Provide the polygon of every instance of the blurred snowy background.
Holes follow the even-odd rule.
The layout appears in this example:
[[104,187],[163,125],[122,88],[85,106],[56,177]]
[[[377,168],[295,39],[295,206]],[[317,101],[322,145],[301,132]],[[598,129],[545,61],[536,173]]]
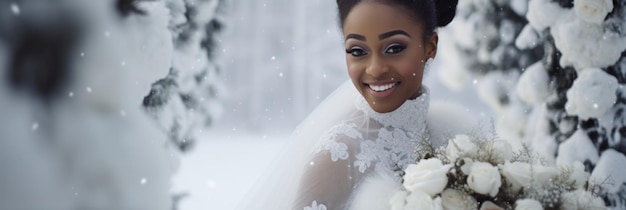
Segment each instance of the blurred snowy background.
[[[334,1],[249,0],[1,0],[0,5],[0,177],[0,209],[233,209],[281,148],[296,125],[328,94],[347,79],[344,50]],[[459,3],[458,15],[450,26],[440,31],[440,51],[425,80],[435,100],[459,104],[487,119],[493,119],[499,135],[517,145],[528,144],[553,164],[582,161],[593,178],[611,177],[611,184],[604,193],[606,203],[624,209],[626,198],[626,113],[626,94],[621,90],[626,81],[626,0],[464,0]]]

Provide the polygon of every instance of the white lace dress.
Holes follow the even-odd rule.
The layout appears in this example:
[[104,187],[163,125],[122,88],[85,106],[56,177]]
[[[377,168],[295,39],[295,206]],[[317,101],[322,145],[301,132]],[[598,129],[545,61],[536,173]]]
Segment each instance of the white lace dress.
[[[303,174],[293,209],[317,210],[334,209],[350,209],[357,193],[367,178],[379,174],[396,174],[415,160],[414,152],[417,141],[423,140],[428,135],[426,121],[429,108],[429,93],[425,87],[424,92],[419,98],[407,101],[392,113],[376,113],[361,96],[356,104],[357,111],[344,121],[333,127],[313,150],[312,157]],[[395,181],[400,182],[400,176],[396,175]]]

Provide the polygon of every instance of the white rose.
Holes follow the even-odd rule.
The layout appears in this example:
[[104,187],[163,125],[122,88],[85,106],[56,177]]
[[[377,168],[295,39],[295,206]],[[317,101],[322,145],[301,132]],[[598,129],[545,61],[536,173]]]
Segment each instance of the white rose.
[[444,210],[442,206],[442,201],[441,197],[437,196],[439,197],[437,197],[433,200],[434,202],[434,210]]
[[601,198],[593,196],[590,192],[582,190],[575,190],[577,191],[563,193],[561,197],[561,209],[591,209],[598,210],[607,209],[604,202]]
[[468,185],[477,193],[493,196],[497,195],[499,189],[501,185],[501,177],[498,168],[491,165],[492,164],[481,162],[474,162],[471,168],[471,172],[467,179]]
[[584,165],[580,162],[579,161],[575,161],[570,168],[572,170],[568,180],[570,182],[576,183],[575,184],[576,189],[580,189],[587,182],[589,175],[585,170],[585,169]]
[[546,182],[558,174],[558,170],[555,168],[538,165],[531,165],[527,163],[517,162],[511,163],[507,161],[504,165],[500,165],[502,175],[512,186],[512,191],[519,191],[522,187],[526,187],[530,185],[532,180],[539,183],[544,183]]
[[537,201],[533,199],[523,199],[521,200],[517,200],[516,203],[515,210],[542,210],[544,209],[542,205]]
[[476,145],[475,144],[471,142],[470,138],[466,135],[456,135],[454,139],[451,140],[448,144],[446,148],[446,150],[448,157],[451,161],[451,162],[455,162],[457,158],[458,158],[463,155],[471,155],[476,153],[478,149]]
[[574,10],[576,15],[581,19],[591,23],[601,24],[604,20],[607,14],[613,10],[613,0],[574,0]]
[[511,162],[507,162],[503,165],[500,165],[503,177],[512,185],[512,190],[517,191],[524,187],[528,186],[532,179],[530,170],[530,164],[519,162],[509,163]]
[[400,191],[396,193],[395,193],[390,200],[391,210],[403,210],[406,202],[406,198],[408,194],[406,191]]
[[504,141],[494,141],[492,145],[493,150],[492,151],[492,152],[498,163],[503,163],[512,159],[512,147],[508,142]]
[[460,210],[473,209],[477,209],[477,204],[476,200],[472,197],[463,192],[451,189],[447,189],[442,192],[441,196],[442,200],[442,206],[444,210]]
[[440,159],[432,158],[431,159],[423,160],[416,164],[409,165],[405,171],[403,187],[411,192],[417,191],[421,191],[433,196],[439,193],[444,189],[447,184],[448,180],[446,174],[453,165],[443,165]]
[[420,191],[412,191],[407,197],[407,202],[404,208],[406,210],[435,210],[435,203],[432,198],[431,196],[424,192]]
[[480,209],[478,210],[505,210],[505,209],[501,207],[490,201],[484,201]]

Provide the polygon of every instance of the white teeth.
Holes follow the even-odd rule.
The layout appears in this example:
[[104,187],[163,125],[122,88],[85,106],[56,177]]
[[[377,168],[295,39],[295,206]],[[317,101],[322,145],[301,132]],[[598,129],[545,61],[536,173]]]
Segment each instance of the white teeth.
[[378,92],[385,91],[395,86],[398,83],[391,83],[389,84],[377,86],[375,85],[369,85],[369,87],[373,90]]

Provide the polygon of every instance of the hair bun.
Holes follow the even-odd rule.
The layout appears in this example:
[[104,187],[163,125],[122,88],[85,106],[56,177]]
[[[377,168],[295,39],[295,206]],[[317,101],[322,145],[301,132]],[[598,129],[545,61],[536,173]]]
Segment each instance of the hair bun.
[[442,27],[447,25],[452,21],[456,14],[456,9],[458,2],[458,0],[434,0],[437,13],[437,26]]

